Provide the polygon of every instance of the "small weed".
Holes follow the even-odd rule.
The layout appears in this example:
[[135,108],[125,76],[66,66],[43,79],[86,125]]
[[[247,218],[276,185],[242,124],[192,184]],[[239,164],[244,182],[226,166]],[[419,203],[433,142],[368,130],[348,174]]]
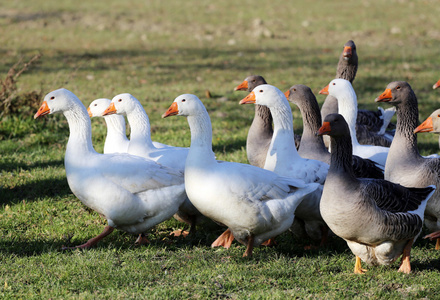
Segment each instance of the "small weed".
[[33,114],[36,109],[38,109],[40,100],[43,95],[43,91],[38,92],[36,91],[27,91],[21,94],[19,92],[17,85],[17,81],[19,77],[42,57],[40,53],[31,58],[28,62],[24,63],[22,58],[10,68],[5,78],[0,80],[1,91],[0,92],[0,117],[19,114],[27,116]]

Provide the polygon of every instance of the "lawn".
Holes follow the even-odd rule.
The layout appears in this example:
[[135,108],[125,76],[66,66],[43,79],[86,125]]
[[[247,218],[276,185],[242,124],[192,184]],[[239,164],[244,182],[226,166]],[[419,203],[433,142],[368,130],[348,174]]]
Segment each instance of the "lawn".
[[[397,273],[398,262],[388,267],[368,267],[368,272],[361,276],[353,274],[354,257],[342,239],[332,238],[326,247],[307,251],[302,249],[311,241],[295,239],[289,232],[277,237],[278,246],[256,248],[251,259],[242,258],[245,247],[235,241],[230,250],[210,248],[210,244],[223,231],[200,227],[194,236],[186,238],[169,237],[169,232],[186,227],[172,218],[148,231],[149,245],[136,247],[134,243],[136,237],[117,230],[91,250],[60,251],[61,247],[80,244],[100,233],[107,223],[103,218],[80,203],[70,191],[66,180],[63,161],[69,130],[63,115],[51,115],[34,121],[33,116],[47,92],[63,87],[74,92],[86,106],[94,99],[129,92],[140,100],[150,118],[153,140],[177,146],[190,146],[190,134],[185,118],[160,118],[178,94],[195,93],[207,106],[213,125],[213,147],[218,159],[247,163],[245,148],[247,131],[253,118],[253,106],[237,104],[247,94],[232,91],[248,75],[259,74],[283,91],[295,84],[310,85],[321,105],[325,97],[317,94],[335,75],[338,58],[346,41],[355,40],[359,57],[359,68],[354,84],[360,107],[374,109],[377,105],[374,100],[392,80],[409,81],[418,96],[421,122],[439,105],[440,91],[431,88],[440,77],[440,7],[435,0],[357,1],[222,1],[73,1],[37,0],[32,1],[3,1],[0,5],[0,78],[7,87],[0,96],[11,95],[13,111],[8,113],[2,104],[0,115],[0,298],[119,299],[123,298],[174,299],[274,299],[297,298],[326,299],[357,298],[438,298],[440,251],[434,251],[434,243],[418,238],[412,250],[412,275]],[[439,153],[438,137],[430,134],[419,134],[419,149],[424,154]],[[104,120],[94,118],[92,122],[93,141],[96,151],[102,151],[105,134]],[[302,122],[299,110],[292,105],[295,132],[302,133]],[[5,83],[11,68],[24,71],[15,78],[15,83]],[[36,55],[35,61],[24,67]]]

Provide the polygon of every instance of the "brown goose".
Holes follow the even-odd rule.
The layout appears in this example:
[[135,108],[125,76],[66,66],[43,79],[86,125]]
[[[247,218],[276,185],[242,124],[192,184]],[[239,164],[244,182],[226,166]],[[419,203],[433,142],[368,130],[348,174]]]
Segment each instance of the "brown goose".
[[[265,106],[255,105],[255,115],[252,123],[249,129],[247,139],[246,148],[248,160],[251,165],[257,166],[263,168],[265,163],[267,152],[273,136],[273,119],[269,109]],[[244,79],[244,81],[233,90],[239,90],[251,92],[255,87],[263,84],[267,84],[266,80],[262,76],[256,75],[251,75]],[[295,144],[298,149],[300,141],[300,136],[295,135]]]
[[[392,137],[391,135],[385,135],[385,131],[394,113],[393,109],[384,111],[381,107],[378,111],[363,110],[359,109],[357,118],[356,129],[357,138],[360,144],[365,144],[389,147],[391,143]],[[335,78],[339,78],[347,80],[353,83],[358,69],[358,57],[355,43],[350,39],[344,46],[343,52],[341,53],[338,64]],[[328,94],[323,104],[321,110],[321,119],[324,119],[326,115],[333,113],[338,113],[338,102],[336,98]],[[327,148],[329,141],[325,136],[324,138]]]
[[361,260],[372,265],[389,265],[402,255],[402,261],[398,272],[411,273],[410,253],[413,242],[420,233],[423,225],[423,214],[428,200],[435,191],[434,185],[423,188],[408,188],[385,180],[377,179],[356,178],[352,168],[352,148],[349,128],[343,117],[338,114],[332,114],[327,116],[318,132],[319,135],[331,135],[331,164],[324,187],[320,209],[323,218],[333,232],[345,240],[351,250],[356,256],[354,272],[361,274],[367,270],[361,268]]
[[[405,186],[422,187],[429,185],[434,185],[439,186],[440,182],[440,158],[427,158],[420,155],[417,146],[417,137],[414,131],[416,129],[418,121],[418,104],[416,95],[409,84],[403,81],[396,81],[388,84],[386,90],[375,100],[378,102],[387,102],[396,107],[397,117],[396,133],[392,143],[386,163],[385,172],[385,179]],[[430,232],[432,232],[440,230],[440,192],[437,190],[428,203],[425,212],[425,224]],[[436,250],[440,250],[440,240],[437,239],[436,246]]]
[[[328,164],[330,164],[330,154],[324,144],[322,136],[315,135],[322,123],[318,103],[314,94],[308,86],[298,84],[291,87],[285,94],[288,100],[298,106],[301,112],[303,123],[303,132],[300,145],[298,152],[303,158],[319,160]],[[377,178],[384,179],[383,170],[375,163],[368,159],[364,159],[358,156],[353,155],[353,167],[356,177]]]

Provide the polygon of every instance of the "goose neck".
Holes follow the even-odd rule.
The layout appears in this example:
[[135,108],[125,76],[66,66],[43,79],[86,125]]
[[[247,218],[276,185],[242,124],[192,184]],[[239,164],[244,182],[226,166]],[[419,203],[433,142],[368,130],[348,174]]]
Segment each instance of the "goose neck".
[[357,71],[358,66],[356,61],[356,64],[348,64],[350,63],[342,64],[338,65],[337,73],[336,74],[336,78],[344,79],[350,81],[351,83],[354,81]]
[[203,114],[201,114],[188,116],[187,118],[191,133],[191,143],[190,150],[201,149],[203,152],[212,153],[212,128],[210,118],[207,112]]
[[338,174],[343,174],[348,177],[354,179],[355,177],[352,165],[352,146],[350,137],[346,136],[340,136],[336,137],[331,137],[331,148],[332,150],[331,155],[331,159],[329,171],[329,175],[337,173]]
[[126,134],[126,129],[125,120],[123,116],[119,115],[110,115],[105,117],[104,117],[107,127],[107,137],[112,136],[125,136]]
[[267,154],[265,168],[273,170],[281,163],[288,163],[300,158],[295,146],[293,127],[293,120],[290,107],[286,101],[286,105],[271,107],[270,111],[273,117],[274,123],[274,132],[269,149]]
[[355,95],[354,90],[347,91],[341,94],[338,98],[338,111],[344,118],[348,125],[353,145],[354,144],[359,144],[357,139],[355,130],[356,124],[357,115],[358,111],[356,93]]
[[153,143],[152,143],[150,130],[151,130],[148,116],[145,111],[142,107],[136,106],[136,108],[131,112],[127,114],[127,119],[130,125],[130,140],[133,144],[137,141],[142,141],[140,142],[148,147],[148,148],[153,149],[154,147]]
[[273,120],[271,113],[269,108],[265,106],[256,104],[258,105],[255,105],[255,116],[253,121],[253,125],[257,124],[266,130],[273,132],[272,126]]
[[69,125],[69,132],[70,130],[69,138],[66,150],[66,154],[72,152],[80,154],[91,153],[96,153],[93,147],[92,142],[91,121],[89,116],[85,107],[81,104],[82,105],[75,105],[68,110],[63,112],[63,113],[66,118]]
[[416,156],[420,156],[417,146],[417,134],[414,133],[414,129],[417,127],[418,117],[418,109],[417,102],[416,102],[402,107],[398,107],[397,112],[397,120],[395,138],[394,136],[393,142],[390,148],[390,152],[398,151],[400,154],[403,150],[407,155]]
[[322,136],[315,135],[321,126],[322,122],[320,111],[317,102],[310,101],[307,107],[300,106],[301,113],[303,117],[303,135],[302,133],[300,148],[304,140],[308,143],[313,143],[314,147],[323,150],[327,151],[324,144]]

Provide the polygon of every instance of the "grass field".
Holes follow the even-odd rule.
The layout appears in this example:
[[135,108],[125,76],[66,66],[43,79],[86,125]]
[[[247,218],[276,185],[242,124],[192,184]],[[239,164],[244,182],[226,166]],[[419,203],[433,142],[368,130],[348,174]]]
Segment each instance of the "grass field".
[[[439,105],[440,91],[430,88],[440,77],[440,8],[436,1],[409,0],[319,1],[217,1],[72,1],[38,0],[34,1],[3,1],[0,5],[0,79],[4,82],[11,67],[22,60],[17,69],[37,54],[43,55],[17,78],[11,97],[18,104],[14,113],[0,112],[0,298],[101,299],[143,298],[152,299],[269,299],[302,298],[321,299],[361,298],[383,299],[418,298],[439,299],[440,255],[431,242],[421,239],[415,243],[412,253],[412,275],[397,273],[398,263],[388,267],[370,267],[366,275],[353,275],[354,257],[341,239],[333,238],[327,247],[309,251],[302,250],[310,241],[296,240],[288,232],[280,236],[276,248],[256,248],[252,259],[243,259],[244,246],[234,242],[232,249],[211,249],[210,244],[222,232],[202,228],[191,238],[171,238],[168,232],[185,226],[174,220],[168,220],[149,231],[150,245],[134,247],[135,237],[117,230],[91,250],[60,251],[62,245],[77,245],[100,233],[106,224],[104,219],[81,204],[70,191],[65,176],[63,161],[69,130],[63,115],[51,115],[35,121],[32,117],[47,92],[63,87],[75,93],[87,107],[93,99],[128,92],[140,99],[150,118],[153,140],[178,146],[189,146],[190,134],[185,118],[160,119],[161,115],[178,95],[192,92],[200,97],[209,111],[213,124],[213,148],[219,159],[247,163],[245,149],[247,131],[253,117],[253,106],[237,104],[246,94],[232,91],[249,74],[259,74],[284,91],[294,84],[307,84],[316,93],[334,77],[339,54],[348,39],[355,40],[359,57],[359,69],[354,84],[360,108],[376,108],[374,100],[392,80],[409,81],[418,96],[421,122]],[[437,135],[423,134],[419,136],[419,149],[424,154],[439,152]],[[102,151],[105,132],[104,120],[92,119],[93,140],[96,151]],[[293,107],[295,132],[303,131],[299,110]],[[317,95],[320,105],[325,97]],[[205,97],[208,90],[213,97]]]

